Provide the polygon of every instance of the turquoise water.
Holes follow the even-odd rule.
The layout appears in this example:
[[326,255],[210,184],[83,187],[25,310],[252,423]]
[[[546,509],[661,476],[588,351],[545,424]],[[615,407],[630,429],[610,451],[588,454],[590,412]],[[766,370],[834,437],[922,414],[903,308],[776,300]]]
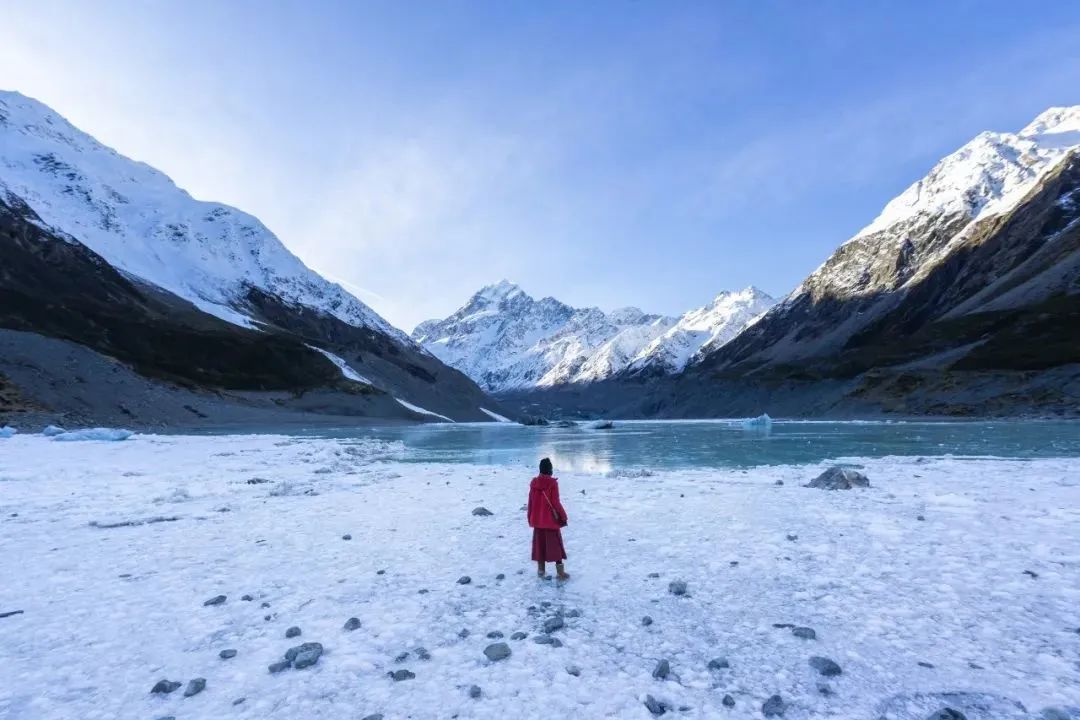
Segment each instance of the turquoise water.
[[496,423],[354,428],[312,433],[323,437],[371,437],[404,442],[407,460],[493,464],[533,468],[541,457],[550,456],[558,469],[565,471],[605,472],[617,468],[677,469],[811,463],[840,457],[921,456],[959,455],[1022,458],[1080,456],[1080,422],[1024,421],[968,422],[830,422],[776,421],[768,428],[747,427],[737,421],[679,422],[617,422],[612,430],[593,430],[584,425],[575,428],[531,427]]

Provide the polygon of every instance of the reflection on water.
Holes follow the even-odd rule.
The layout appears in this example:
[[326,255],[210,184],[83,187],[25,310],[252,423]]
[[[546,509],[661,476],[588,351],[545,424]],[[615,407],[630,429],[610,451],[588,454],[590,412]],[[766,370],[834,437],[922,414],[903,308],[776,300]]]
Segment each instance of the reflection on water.
[[1080,422],[1057,421],[1037,422],[1009,421],[977,422],[836,422],[774,421],[770,427],[744,427],[740,421],[665,422],[617,422],[614,429],[527,427],[509,424],[473,424],[348,428],[304,433],[330,437],[371,437],[404,442],[407,462],[439,461],[507,465],[533,469],[541,457],[549,457],[562,472],[607,472],[615,469],[638,468],[667,469],[713,467],[744,467],[767,464],[801,464],[841,457],[877,457],[889,455],[966,455],[1022,458],[1080,456]]

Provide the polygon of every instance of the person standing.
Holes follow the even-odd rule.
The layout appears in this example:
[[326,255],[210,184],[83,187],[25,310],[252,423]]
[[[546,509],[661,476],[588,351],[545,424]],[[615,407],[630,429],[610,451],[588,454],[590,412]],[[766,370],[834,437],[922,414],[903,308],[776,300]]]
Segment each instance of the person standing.
[[564,581],[571,577],[565,570],[563,561],[567,558],[560,529],[568,524],[568,516],[560,501],[558,479],[552,476],[553,468],[550,458],[540,460],[539,475],[531,480],[527,508],[528,525],[533,529],[532,558],[537,564],[538,578],[547,579],[546,562],[555,562],[558,581]]

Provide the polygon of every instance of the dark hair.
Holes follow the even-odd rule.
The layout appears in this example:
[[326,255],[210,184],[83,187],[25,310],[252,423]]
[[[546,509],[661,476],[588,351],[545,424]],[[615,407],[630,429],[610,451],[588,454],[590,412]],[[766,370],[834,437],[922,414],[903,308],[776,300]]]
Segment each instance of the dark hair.
[[545,475],[551,475],[553,472],[553,466],[551,460],[548,458],[543,458],[540,462],[539,466],[539,470],[540,474]]

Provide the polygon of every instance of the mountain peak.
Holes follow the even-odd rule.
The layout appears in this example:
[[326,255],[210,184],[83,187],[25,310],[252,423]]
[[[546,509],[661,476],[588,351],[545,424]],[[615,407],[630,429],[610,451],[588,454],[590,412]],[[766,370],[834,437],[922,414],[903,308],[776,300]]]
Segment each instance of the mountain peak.
[[1080,132],[1080,105],[1070,106],[1051,107],[1040,114],[1018,133],[1022,136],[1026,136],[1075,132]]

